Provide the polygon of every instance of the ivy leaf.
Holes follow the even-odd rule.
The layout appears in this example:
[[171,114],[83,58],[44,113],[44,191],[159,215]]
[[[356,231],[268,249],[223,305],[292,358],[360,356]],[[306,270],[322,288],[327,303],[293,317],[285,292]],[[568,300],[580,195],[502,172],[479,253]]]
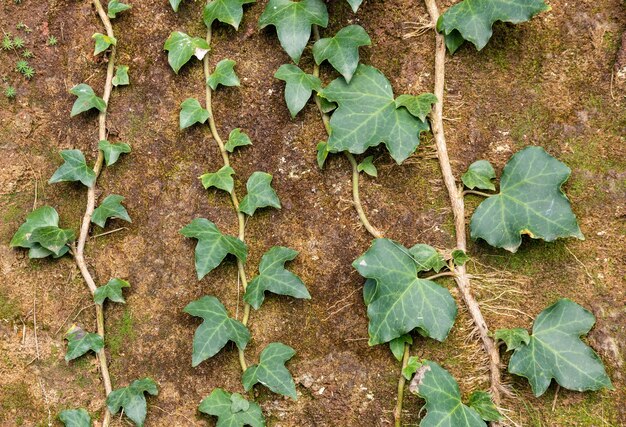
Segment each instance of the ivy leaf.
[[367,156],[363,161],[358,164],[357,169],[360,173],[362,171],[369,175],[373,177],[377,177],[378,176],[376,167],[375,166],[372,161],[373,161],[373,156]]
[[464,265],[470,258],[469,257],[463,250],[459,249],[454,249],[451,254],[453,262],[455,265],[460,266]]
[[281,343],[271,343],[261,352],[259,364],[249,366],[243,375],[242,382],[245,390],[249,391],[256,383],[260,383],[267,387],[274,392],[291,398],[297,401],[297,396],[294,382],[290,373],[285,366],[285,362],[292,358],[296,353],[294,349]]
[[80,150],[74,149],[72,150],[62,150],[59,155],[64,159],[64,163],[57,169],[48,182],[49,184],[68,181],[79,181],[89,188],[94,184],[96,177],[95,172],[86,163],[85,157]]
[[128,73],[129,67],[125,65],[120,65],[116,67],[116,73],[112,80],[112,84],[117,87],[118,86],[129,85],[129,78]]
[[204,8],[203,15],[204,22],[208,29],[212,24],[216,20],[226,24],[231,25],[237,30],[242,19],[243,15],[243,5],[251,3],[255,3],[255,0],[212,0],[207,3]]
[[181,104],[181,110],[179,115],[180,129],[184,129],[191,126],[196,123],[204,123],[208,119],[210,115],[208,111],[202,107],[198,101],[194,98],[186,98]]
[[259,28],[262,29],[269,25],[275,26],[281,45],[295,63],[299,62],[300,57],[310,38],[312,25],[317,25],[325,28],[328,23],[328,14],[326,6],[324,2],[320,0],[303,0],[299,1],[281,0],[270,0],[264,10],[259,20]]
[[514,328],[510,329],[499,329],[494,332],[494,338],[497,340],[501,340],[505,343],[507,347],[507,351],[519,349],[530,343],[530,336],[527,330],[522,328]]
[[246,183],[247,193],[241,202],[239,208],[240,211],[252,216],[258,208],[269,207],[280,209],[281,205],[277,195],[273,188],[271,187],[272,175],[267,173],[257,171],[252,174]]
[[260,406],[255,402],[249,402],[247,407],[240,402],[245,399],[237,393],[231,394],[217,387],[207,398],[203,399],[198,409],[201,412],[213,416],[218,417],[216,427],[242,427],[246,426],[257,427],[265,427],[265,422]]
[[543,148],[532,146],[514,154],[504,168],[500,185],[500,193],[484,200],[475,211],[470,222],[471,236],[475,240],[481,238],[492,246],[516,252],[522,242],[521,235],[526,234],[533,238],[539,238],[550,242],[558,238],[571,236],[584,239],[567,198],[560,188],[570,175],[570,169],[564,164],[548,154]]
[[198,239],[198,241],[195,251],[195,265],[199,281],[207,274],[219,265],[229,252],[245,263],[248,249],[246,244],[237,238],[227,235],[223,235],[214,223],[204,218],[196,218],[189,224],[179,231],[186,237]]
[[231,175],[236,174],[233,168],[229,166],[224,166],[214,173],[206,173],[200,176],[201,181],[204,188],[207,189],[211,187],[215,187],[230,193],[233,191],[234,185],[234,181]]
[[420,423],[420,427],[446,426],[453,427],[486,427],[486,423],[481,418],[478,412],[462,403],[459,385],[449,373],[435,362],[425,360],[414,376],[409,387],[410,391],[422,397],[426,402],[425,406],[427,413]]
[[476,188],[495,191],[495,186],[491,181],[496,177],[494,168],[488,160],[480,160],[471,164],[466,172],[461,177],[463,183],[467,188],[472,189]]
[[71,112],[71,117],[94,108],[102,112],[106,110],[106,103],[102,98],[98,97],[90,86],[84,83],[81,83],[70,89],[70,93],[78,97],[74,103]]
[[89,333],[85,331],[77,325],[72,325],[64,337],[68,342],[68,346],[65,358],[66,361],[70,361],[79,357],[85,354],[90,350],[97,354],[104,346],[104,341],[102,337],[95,333]]
[[116,18],[116,14],[131,9],[132,6],[128,4],[123,3],[117,0],[111,0],[108,4],[107,12],[107,16],[112,19]]
[[318,65],[326,60],[344,77],[346,82],[349,83],[359,63],[359,46],[371,46],[371,41],[366,31],[360,25],[350,25],[339,30],[335,36],[331,38],[324,38],[317,41],[313,47],[313,53],[315,61]]
[[96,304],[103,305],[104,301],[108,298],[110,301],[120,303],[125,303],[125,299],[123,297],[123,293],[122,289],[125,288],[130,287],[130,285],[127,281],[117,278],[113,278],[105,285],[97,288],[94,293],[94,301]]
[[172,8],[175,12],[178,12],[179,6],[181,4],[182,0],[169,0],[169,2]]
[[116,218],[121,219],[130,223],[132,221],[125,207],[120,204],[124,200],[123,196],[113,194],[106,197],[103,201],[94,211],[92,215],[91,222],[103,228],[104,228],[108,218]]
[[317,145],[316,149],[317,151],[316,159],[319,168],[322,170],[329,153],[327,146],[327,142],[323,141],[320,141]]
[[32,235],[33,231],[41,227],[58,226],[59,218],[57,211],[53,207],[47,206],[43,206],[34,210],[28,214],[25,221],[18,229],[10,241],[10,247],[32,248],[39,245],[32,240]]
[[144,393],[146,392],[152,395],[158,395],[157,383],[150,378],[145,378],[133,381],[129,386],[117,389],[112,391],[107,398],[106,402],[109,410],[113,414],[117,414],[123,407],[124,414],[135,423],[136,426],[141,427],[143,426],[147,412],[147,405]]
[[403,377],[407,380],[411,380],[412,377],[415,373],[422,365],[421,361],[420,360],[417,356],[410,356],[407,362],[407,365],[402,369],[402,373]]
[[366,253],[353,262],[353,266],[363,277],[376,280],[374,290],[369,292],[369,303],[367,308],[369,320],[369,344],[374,345],[390,341],[419,328],[421,333],[440,341],[445,339],[454,322],[457,311],[456,303],[446,288],[440,286],[434,282],[417,277],[418,269],[408,250],[398,243],[389,239],[375,239]]
[[510,360],[508,368],[509,372],[525,377],[529,380],[532,389],[535,396],[540,396],[545,392],[553,378],[564,388],[577,391],[596,390],[603,388],[613,389],[611,382],[605,371],[604,366],[595,352],[581,340],[580,336],[587,334],[596,321],[592,313],[570,300],[566,299],[559,299],[556,303],[542,311],[535,320],[529,344],[515,350]]
[[205,321],[198,327],[194,335],[193,343],[192,364],[193,367],[197,366],[203,361],[214,356],[226,345],[228,341],[233,341],[241,351],[245,348],[250,339],[250,334],[247,328],[242,323],[235,319],[230,318],[223,304],[216,298],[212,296],[205,296],[188,304],[184,309],[185,312],[193,316],[200,317]]
[[384,143],[395,161],[400,163],[413,153],[419,144],[419,133],[429,129],[428,124],[414,117],[405,109],[396,107],[391,85],[384,75],[374,67],[360,64],[349,85],[341,76],[318,93],[329,101],[338,103],[338,107],[331,117],[330,124],[332,131],[328,141],[328,148],[330,152],[348,151],[354,154],[361,154],[368,148]]
[[275,294],[286,295],[296,298],[310,299],[311,297],[306,287],[302,281],[298,276],[284,268],[285,262],[293,260],[298,254],[298,252],[290,248],[279,246],[273,247],[264,254],[259,265],[259,275],[250,282],[244,296],[244,301],[251,305],[254,309],[258,310],[265,298],[264,291],[269,291]]
[[429,245],[425,244],[416,244],[408,250],[413,260],[416,264],[418,272],[433,270],[438,273],[443,268],[447,265],[444,258],[436,249]]
[[484,391],[475,391],[470,394],[468,402],[468,406],[476,411],[480,415],[483,420],[490,421],[498,421],[502,420],[502,415],[500,414],[489,393]]
[[397,108],[404,107],[415,117],[423,121],[425,121],[432,108],[433,104],[437,103],[437,97],[431,93],[424,93],[416,96],[403,94],[396,98],[395,103]]
[[240,128],[235,128],[230,132],[228,140],[225,145],[225,149],[229,152],[232,153],[236,147],[244,146],[249,145],[253,145],[249,137],[246,133],[242,132]]
[[516,24],[530,20],[534,16],[541,12],[551,9],[543,0],[520,0],[513,2],[509,0],[464,0],[449,8],[445,13],[441,15],[437,23],[437,30],[444,34],[447,47],[451,53],[455,52],[464,40],[471,41],[479,51],[483,48],[492,36],[492,26],[496,21],[508,22]]
[[235,61],[229,59],[225,59],[218,62],[214,72],[210,74],[207,80],[207,85],[211,87],[214,91],[220,84],[224,86],[240,86],[240,81],[234,70],[234,67],[236,63]]
[[65,410],[59,413],[59,420],[64,423],[65,427],[91,427],[91,418],[88,412],[82,408],[77,409]]
[[347,0],[351,7],[354,13],[356,13],[360,5],[362,4],[363,0]]
[[98,146],[99,150],[103,151],[104,156],[106,165],[110,166],[116,163],[122,153],[131,153],[131,148],[129,144],[121,142],[119,143],[112,143],[106,140],[100,140]]
[[197,59],[202,60],[208,52],[210,48],[206,41],[199,37],[192,37],[182,32],[172,32],[164,44],[164,48],[168,53],[168,62],[177,75],[182,66],[184,65],[190,60],[192,56],[196,56]]
[[284,64],[275,72],[274,77],[278,79],[286,82],[284,97],[292,117],[295,117],[302,109],[310,98],[313,90],[318,91],[321,89],[321,82],[319,78],[311,74],[307,74],[298,67],[291,64]]
[[[394,356],[398,361],[402,361],[404,352],[405,343],[413,344],[413,339],[409,334],[406,334],[394,339],[389,342],[389,346],[391,351]],[[368,279],[369,282],[372,279]]]
[[331,102],[324,98],[316,94],[316,99],[319,100],[320,104],[321,110],[323,113],[328,113],[336,109],[337,108],[337,104],[333,102]]
[[33,230],[29,240],[40,245],[42,248],[46,249],[58,257],[59,257],[67,252],[67,244],[75,240],[75,232],[71,229],[62,229],[57,226],[45,226],[43,227],[39,227]]
[[107,35],[99,33],[96,33],[91,36],[95,41],[94,57],[95,56],[103,52],[108,49],[111,45],[115,46],[117,42],[116,37],[110,37]]

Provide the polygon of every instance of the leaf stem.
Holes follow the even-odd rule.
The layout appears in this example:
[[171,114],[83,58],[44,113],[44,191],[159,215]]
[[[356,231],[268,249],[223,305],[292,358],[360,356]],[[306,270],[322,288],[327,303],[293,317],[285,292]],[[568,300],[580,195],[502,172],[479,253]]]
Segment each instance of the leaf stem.
[[421,277],[420,279],[428,280],[432,280],[443,277],[456,277],[457,274],[455,272],[451,271],[448,271],[444,272],[425,277]]
[[399,378],[397,392],[397,403],[393,413],[395,423],[395,427],[401,427],[403,401],[404,391],[406,380],[402,372],[407,366],[411,347],[409,343],[405,343],[402,361],[401,374]]
[[495,194],[490,194],[478,191],[472,190],[466,190],[462,192],[463,197],[464,196],[468,194],[472,194],[484,197],[490,197],[494,195]]

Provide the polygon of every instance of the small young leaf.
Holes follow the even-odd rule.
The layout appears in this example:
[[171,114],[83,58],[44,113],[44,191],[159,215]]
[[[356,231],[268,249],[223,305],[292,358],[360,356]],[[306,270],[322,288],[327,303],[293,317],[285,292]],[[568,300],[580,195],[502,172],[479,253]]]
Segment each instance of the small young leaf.
[[107,16],[112,19],[116,18],[116,14],[130,9],[132,6],[128,4],[123,3],[118,0],[111,0],[108,4],[107,12]]
[[356,13],[360,5],[362,4],[363,0],[347,0],[351,7],[354,13]]
[[522,376],[528,379],[534,394],[538,397],[546,391],[553,377],[564,388],[577,391],[596,390],[603,388],[613,389],[611,382],[600,359],[594,351],[580,339],[580,336],[587,334],[596,321],[594,315],[579,305],[568,299],[560,299],[556,303],[542,311],[535,320],[529,344],[521,346],[515,350],[510,360],[508,368],[509,372]]
[[77,409],[65,410],[59,413],[59,420],[64,423],[65,427],[92,427],[91,418],[88,412],[82,408]]
[[415,356],[410,356],[408,360],[407,365],[402,369],[402,373],[403,377],[407,380],[411,380],[412,377],[415,373],[422,365],[422,364],[419,358]]
[[179,6],[182,1],[183,0],[169,0],[169,2],[171,6],[174,11],[174,12],[178,12]]
[[291,398],[297,401],[297,396],[294,382],[290,373],[285,366],[285,362],[292,358],[296,353],[294,349],[281,343],[275,342],[268,345],[261,353],[259,364],[249,366],[243,374],[242,381],[245,391],[249,391],[256,383],[260,383],[264,385],[274,392]]
[[99,33],[95,33],[92,37],[95,41],[94,56],[107,50],[111,45],[115,46],[117,41],[115,37],[110,37],[106,35]]
[[150,378],[144,378],[142,379],[133,381],[129,386],[117,389],[112,391],[107,398],[106,402],[109,410],[112,414],[116,414],[123,408],[124,414],[139,427],[143,427],[147,411],[147,403],[144,394],[146,392],[152,395],[158,395],[158,391],[156,382]]
[[249,402],[247,407],[240,401],[245,399],[237,393],[231,394],[217,387],[207,398],[203,399],[198,409],[201,412],[213,416],[218,417],[217,426],[224,427],[243,427],[247,426],[256,427],[265,427],[265,421],[261,409],[256,402]]
[[278,36],[281,45],[295,63],[299,62],[300,57],[310,38],[312,25],[317,25],[325,28],[328,24],[328,13],[325,3],[321,0],[303,0],[299,1],[283,0],[270,0],[266,6],[259,20],[259,28],[262,29],[270,25],[275,26]]
[[324,98],[316,94],[316,99],[319,100],[320,104],[321,110],[323,113],[328,113],[336,109],[337,108],[337,104],[335,102],[331,102]]
[[236,147],[244,146],[249,145],[253,145],[249,137],[246,133],[242,132],[238,127],[230,132],[228,140],[225,145],[225,149],[229,152],[232,153]]
[[255,2],[257,0],[210,0],[205,6],[203,12],[203,18],[205,25],[209,28],[215,20],[232,26],[237,30],[242,19],[243,15],[243,5]]
[[465,252],[465,251],[458,249],[454,249],[451,254],[453,261],[455,265],[460,266],[464,265],[469,259],[469,257]]
[[58,257],[61,256],[67,252],[67,244],[75,239],[75,232],[71,229],[62,229],[56,226],[46,226],[37,228],[31,233],[30,240],[31,241],[38,244],[43,248],[48,250]]
[[234,185],[234,181],[231,175],[236,174],[232,167],[228,166],[224,166],[214,173],[206,173],[200,176],[201,181],[204,188],[207,189],[211,187],[215,187],[230,193],[233,191]]
[[108,218],[116,218],[121,219],[130,223],[132,221],[125,207],[120,204],[124,200],[123,196],[113,194],[106,197],[103,201],[94,211],[92,215],[91,222],[103,228],[104,228]]
[[278,79],[286,82],[284,97],[292,117],[295,117],[302,109],[310,98],[313,90],[318,91],[321,89],[321,80],[313,75],[304,73],[299,67],[291,64],[284,64],[275,72],[274,77]]
[[476,411],[480,415],[483,420],[488,421],[499,421],[502,419],[502,415],[500,414],[489,393],[484,391],[475,391],[470,394],[468,402],[468,406]]
[[125,299],[123,297],[123,293],[122,289],[125,288],[130,287],[130,285],[127,281],[117,278],[113,278],[105,285],[97,288],[94,293],[94,301],[96,304],[103,305],[104,301],[108,298],[111,302],[125,303]]
[[440,270],[446,266],[446,262],[443,256],[434,248],[426,244],[417,244],[409,249],[409,252],[416,264],[418,272],[433,270],[438,273]]
[[129,85],[129,78],[128,73],[129,67],[125,65],[120,65],[116,67],[116,73],[112,80],[112,84],[117,87],[118,86]]
[[317,153],[316,157],[317,163],[319,168],[322,169],[328,156],[329,152],[327,148],[327,142],[323,141],[320,141],[317,145],[316,150],[317,148]]
[[181,109],[179,117],[180,129],[184,129],[191,126],[196,123],[204,123],[209,117],[209,112],[201,106],[199,102],[194,98],[186,98],[181,104]]
[[339,30],[335,36],[331,38],[324,38],[317,41],[313,47],[313,53],[316,64],[321,64],[324,60],[328,60],[333,67],[344,77],[347,83],[349,83],[359,63],[359,46],[371,46],[371,41],[366,31],[360,25],[350,25]]
[[82,83],[73,87],[70,91],[70,93],[78,97],[74,103],[71,112],[71,117],[94,108],[102,112],[106,110],[106,103],[102,98],[98,97],[90,86],[84,83]]
[[70,361],[79,357],[85,354],[90,350],[97,354],[104,346],[104,341],[102,337],[95,333],[89,333],[85,331],[77,325],[73,325],[66,333],[65,338],[68,342],[68,348],[65,357],[65,361]]
[[401,336],[390,341],[389,344],[390,349],[395,358],[399,361],[402,361],[404,352],[405,343],[412,344],[413,340],[409,334],[405,334]]
[[207,84],[211,89],[216,90],[218,85],[229,86],[240,86],[240,81],[234,70],[234,67],[236,63],[235,61],[229,59],[225,59],[218,62],[214,72],[210,74],[207,80]]
[[495,191],[495,186],[491,181],[496,177],[494,168],[488,160],[480,160],[471,164],[466,172],[461,177],[463,183],[467,188],[472,189],[476,188]]
[[71,150],[64,150],[60,152],[60,156],[66,161],[57,169],[48,182],[49,184],[68,181],[79,181],[88,187],[91,187],[95,181],[96,177],[95,172],[86,163],[85,157],[80,150],[75,149]]
[[259,267],[259,275],[250,282],[244,296],[244,301],[251,305],[254,309],[258,310],[265,298],[264,292],[269,291],[275,294],[286,295],[296,298],[310,299],[311,297],[306,287],[302,281],[298,276],[284,268],[285,262],[293,260],[299,253],[292,249],[280,246],[275,246],[265,253],[262,258]]
[[223,304],[216,298],[212,296],[205,296],[188,304],[184,309],[185,312],[193,316],[200,317],[205,321],[198,327],[194,335],[193,343],[192,364],[193,367],[197,366],[203,361],[214,356],[226,345],[228,341],[233,341],[241,351],[245,348],[250,339],[250,334],[248,330],[242,323],[235,319],[230,318]]
[[357,169],[360,173],[362,171],[369,175],[373,177],[377,177],[378,176],[376,167],[373,163],[373,156],[367,156],[363,161],[358,164]]
[[238,257],[241,261],[245,262],[248,249],[245,243],[237,238],[227,235],[223,235],[214,223],[204,218],[196,218],[189,224],[179,231],[186,237],[198,239],[198,241],[195,251],[195,264],[199,280],[219,265],[229,252]]
[[507,347],[507,351],[511,351],[522,348],[530,343],[530,336],[527,330],[522,328],[514,328],[510,329],[497,329],[494,333],[494,339],[501,340],[505,343]]
[[210,48],[206,41],[199,37],[193,37],[181,32],[172,32],[164,44],[164,48],[168,53],[168,62],[173,70],[178,73],[181,68],[190,60],[192,56],[196,56],[197,59],[202,60],[208,52]]
[[251,216],[255,213],[256,209],[266,207],[273,207],[277,209],[281,209],[281,205],[277,195],[273,188],[271,187],[272,175],[262,172],[257,171],[250,176],[246,184],[247,193],[240,203],[239,210]]
[[106,165],[110,166],[116,163],[122,153],[130,153],[131,149],[130,145],[126,143],[112,143],[106,140],[100,140],[98,146],[99,150],[103,151],[104,156]]
[[434,94],[428,93],[425,93],[415,96],[403,94],[396,98],[395,103],[397,108],[405,107],[413,116],[423,121],[425,121],[432,108],[433,104],[437,103],[437,98]]

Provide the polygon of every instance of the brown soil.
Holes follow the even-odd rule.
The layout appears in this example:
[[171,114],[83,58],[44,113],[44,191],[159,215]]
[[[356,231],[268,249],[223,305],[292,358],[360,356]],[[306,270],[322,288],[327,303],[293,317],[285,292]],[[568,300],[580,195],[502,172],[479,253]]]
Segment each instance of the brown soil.
[[[554,383],[542,398],[533,398],[526,380],[504,375],[515,395],[504,402],[510,418],[521,425],[580,426],[626,424],[624,361],[626,337],[625,245],[626,144],[626,77],[616,62],[626,20],[624,4],[617,0],[551,1],[552,11],[520,26],[497,25],[491,43],[481,53],[467,45],[447,62],[446,133],[457,177],[472,161],[485,157],[500,169],[512,153],[527,145],[540,145],[572,167],[572,176],[566,188],[587,240],[566,240],[551,244],[528,240],[515,256],[479,243],[471,245],[471,272],[484,275],[474,286],[490,327],[530,327],[531,317],[563,295],[591,309],[599,320],[588,339],[606,363],[617,391],[591,393],[557,392]],[[106,320],[114,388],[149,375],[159,383],[159,397],[150,398],[147,425],[212,425],[213,421],[196,413],[197,404],[216,387],[242,391],[235,348],[229,347],[195,369],[190,366],[191,339],[199,321],[181,312],[187,303],[205,294],[217,295],[234,314],[238,308],[235,265],[232,259],[198,283],[193,266],[194,241],[182,237],[177,230],[197,216],[209,218],[225,231],[236,235],[236,219],[225,195],[203,189],[197,177],[222,165],[219,153],[206,127],[178,130],[178,105],[187,97],[203,98],[202,66],[186,66],[177,77],[170,69],[162,46],[170,31],[179,30],[202,36],[201,2],[185,2],[177,16],[164,0],[133,1],[133,9],[113,22],[118,38],[119,63],[130,65],[131,85],[114,91],[109,110],[110,139],[129,142],[134,151],[99,178],[100,195],[123,194],[134,223],[112,221],[107,228],[127,227],[121,231],[89,241],[86,255],[99,284],[118,276],[131,281],[126,305],[107,305]],[[240,126],[255,143],[232,156],[241,195],[246,178],[255,170],[271,172],[284,208],[262,211],[248,221],[249,275],[253,275],[261,255],[273,245],[285,245],[301,251],[290,267],[305,280],[313,297],[309,302],[271,297],[251,317],[252,342],[246,353],[250,361],[270,342],[281,341],[299,352],[288,366],[299,382],[297,403],[258,388],[256,392],[271,426],[391,426],[399,367],[385,346],[367,347],[367,319],[361,295],[362,281],[349,264],[368,247],[369,239],[350,204],[349,164],[335,155],[321,172],[315,164],[315,145],[326,136],[313,102],[293,121],[283,101],[283,83],[271,76],[287,59],[272,29],[260,31],[255,25],[266,1],[248,7],[239,32],[220,26],[215,35],[211,64],[227,57],[236,60],[242,87],[219,89],[213,102],[221,134]],[[54,416],[63,408],[84,406],[96,415],[104,402],[97,367],[91,356],[65,364],[63,334],[73,321],[94,329],[95,319],[88,292],[71,259],[30,261],[23,251],[9,249],[8,241],[34,205],[50,204],[60,212],[63,226],[78,228],[86,198],[83,186],[44,183],[59,164],[58,150],[78,147],[93,161],[97,144],[96,114],[68,118],[73,99],[67,89],[84,81],[101,91],[106,67],[93,55],[92,33],[104,31],[89,2],[24,0],[19,6],[8,0],[0,7],[2,29],[13,32],[20,20],[34,30],[26,36],[37,74],[29,83],[16,74],[13,53],[1,51],[0,73],[19,89],[14,101],[0,97],[0,272],[0,425],[59,425]],[[417,154],[400,167],[382,150],[374,150],[379,179],[363,178],[361,195],[373,225],[406,245],[422,242],[443,248],[453,245],[451,212],[428,134]],[[408,24],[428,17],[422,2],[367,0],[355,16],[343,0],[328,5],[332,23],[326,35],[351,22],[361,24],[372,37],[373,47],[362,49],[362,61],[380,68],[390,79],[396,94],[432,91],[433,35],[402,39]],[[481,346],[468,337],[467,316],[462,309],[456,326],[444,344],[416,337],[414,352],[440,363],[457,377],[464,394],[487,386]],[[423,402],[411,396],[405,400],[405,425],[418,425]],[[58,46],[45,46],[47,35],[56,35]],[[322,67],[325,82],[333,78],[329,66]],[[310,51],[299,66],[311,69]],[[468,199],[470,214],[479,199]]]

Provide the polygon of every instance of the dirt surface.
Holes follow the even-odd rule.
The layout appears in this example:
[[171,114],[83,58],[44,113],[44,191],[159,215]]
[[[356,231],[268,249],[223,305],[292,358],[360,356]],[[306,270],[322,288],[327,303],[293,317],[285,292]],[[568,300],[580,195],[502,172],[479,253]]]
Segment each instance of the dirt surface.
[[[532,317],[560,297],[566,296],[592,310],[598,321],[588,340],[604,359],[617,392],[579,393],[557,390],[554,383],[542,398],[534,398],[525,379],[503,375],[513,394],[503,402],[509,418],[518,425],[599,426],[626,424],[624,361],[626,337],[625,245],[626,185],[626,80],[621,43],[626,21],[624,3],[617,0],[550,1],[552,10],[520,26],[496,25],[492,41],[481,53],[466,45],[447,61],[446,133],[456,176],[476,159],[488,158],[499,171],[512,153],[528,145],[541,145],[572,168],[572,176],[566,187],[586,239],[545,243],[527,240],[514,256],[481,243],[472,244],[470,271],[478,276],[473,285],[490,327],[530,327]],[[236,349],[230,346],[196,368],[191,368],[191,340],[199,321],[181,311],[187,303],[209,293],[218,296],[232,313],[239,313],[236,266],[232,259],[198,283],[193,266],[194,240],[182,238],[178,230],[196,216],[206,217],[230,234],[236,234],[236,219],[226,195],[203,189],[197,176],[221,167],[221,157],[206,127],[178,130],[178,105],[187,97],[203,98],[202,68],[197,62],[174,75],[162,47],[170,31],[179,30],[203,37],[202,2],[185,2],[176,16],[165,0],[141,0],[114,21],[120,64],[130,65],[131,86],[114,90],[107,117],[111,140],[131,143],[134,152],[103,173],[98,184],[100,198],[112,193],[123,195],[133,223],[110,221],[106,230],[125,229],[88,241],[87,258],[98,284],[118,276],[130,281],[126,304],[106,306],[107,345],[114,388],[148,375],[159,383],[159,396],[150,398],[146,426],[214,424],[196,411],[199,401],[216,387],[242,392]],[[214,33],[211,65],[226,57],[236,60],[241,88],[220,88],[214,96],[214,111],[222,136],[237,126],[249,134],[254,144],[232,155],[239,194],[245,194],[244,181],[255,169],[270,172],[284,208],[261,211],[247,222],[248,274],[254,275],[261,255],[273,245],[289,246],[301,252],[290,267],[305,280],[313,298],[309,301],[270,297],[251,318],[252,341],[246,352],[250,361],[270,342],[280,341],[297,349],[297,355],[288,365],[298,383],[298,402],[284,399],[259,387],[255,392],[271,426],[391,426],[399,366],[385,346],[367,347],[367,317],[361,295],[363,281],[349,264],[367,248],[370,240],[350,204],[350,165],[340,156],[331,157],[323,172],[315,164],[315,145],[327,136],[312,102],[292,121],[283,100],[283,83],[273,78],[274,71],[289,58],[280,48],[273,29],[258,31],[256,23],[267,1],[248,6],[238,33],[221,25]],[[21,21],[34,30],[25,36],[37,74],[29,83],[14,71],[15,54],[0,50],[0,73],[19,90],[15,100],[0,99],[0,426],[60,425],[55,416],[62,409],[83,406],[97,416],[104,400],[95,358],[88,356],[65,364],[63,333],[74,322],[95,330],[95,315],[88,291],[71,259],[30,261],[24,251],[8,248],[10,238],[32,208],[48,203],[60,212],[62,226],[78,229],[85,202],[84,186],[45,183],[60,163],[59,149],[79,148],[93,162],[97,145],[97,119],[92,113],[70,118],[71,86],[85,81],[101,92],[106,72],[101,57],[93,58],[92,33],[104,31],[89,1],[24,0],[18,5],[6,0],[0,8],[2,30],[18,34],[15,25]],[[453,245],[451,213],[429,133],[416,154],[400,167],[381,149],[373,151],[380,178],[361,180],[362,200],[373,224],[403,244],[428,243],[442,249]],[[346,24],[359,23],[369,32],[374,46],[361,49],[361,60],[382,70],[390,79],[396,94],[432,91],[434,41],[431,33],[404,40],[403,35],[428,16],[421,1],[366,0],[356,16],[342,0],[328,4],[332,23],[321,35],[330,35]],[[459,300],[460,315],[448,340],[444,344],[417,337],[414,353],[439,362],[457,378],[464,394],[488,386],[482,349],[469,335],[468,318]],[[405,402],[405,426],[418,425],[423,402],[409,395]],[[309,49],[299,65],[305,70],[313,68]],[[329,66],[321,67],[325,83],[335,77]],[[49,34],[58,37],[55,47],[44,44]],[[468,198],[469,214],[480,200]],[[456,296],[453,282],[443,280]],[[442,10],[454,2],[440,2]]]

